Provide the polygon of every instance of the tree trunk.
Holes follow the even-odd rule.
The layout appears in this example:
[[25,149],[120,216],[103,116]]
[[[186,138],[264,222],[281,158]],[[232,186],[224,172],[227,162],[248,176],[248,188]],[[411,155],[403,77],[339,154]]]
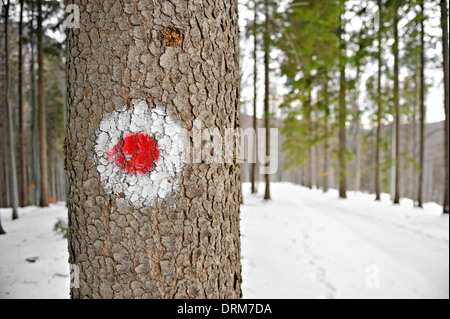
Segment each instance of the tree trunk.
[[4,37],[5,53],[5,104],[7,112],[8,122],[8,134],[9,156],[10,167],[9,171],[10,177],[10,191],[12,211],[12,219],[14,220],[18,218],[18,190],[17,175],[16,160],[15,151],[14,132],[14,128],[13,111],[12,106],[9,102],[9,36],[8,31],[10,3],[8,0],[4,5],[4,14],[5,28],[4,26],[5,33]]
[[444,194],[444,213],[449,214],[449,178],[450,180],[449,171],[449,144],[450,112],[449,105],[450,101],[449,94],[449,46],[448,25],[447,0],[441,0],[440,4],[441,6],[441,24],[443,32],[443,59],[444,81],[444,86],[445,90],[444,95],[444,105],[446,118],[445,119],[445,155],[444,161],[445,165]]
[[306,103],[305,104],[305,116],[306,124],[308,132],[307,135],[308,157],[308,161],[307,166],[308,170],[307,174],[307,185],[306,185],[309,189],[313,189],[313,160],[312,133],[313,135],[312,128],[312,98],[311,87],[310,83],[308,83]]
[[[161,177],[157,169],[169,169],[166,164],[176,160],[161,147],[180,141],[179,125],[190,131],[201,123],[202,127],[218,129],[223,136],[226,128],[235,129],[239,126],[238,0],[214,2],[183,1],[141,2],[137,5],[121,0],[108,7],[99,1],[75,0],[80,9],[80,29],[68,29],[67,97],[68,101],[67,126],[65,149],[68,187],[69,241],[70,263],[79,267],[79,288],[71,288],[71,298],[241,298],[240,234],[240,164],[205,163],[196,152],[194,163],[188,161],[173,180],[161,179],[161,186],[153,182],[135,191],[130,181]],[[108,172],[102,173],[109,163],[102,150],[105,135],[112,144],[106,144],[112,151],[118,147],[118,156],[125,151],[126,139],[130,137],[128,130],[138,131],[132,126],[141,127],[140,136],[160,145],[150,155],[162,154],[160,160],[152,158],[153,164],[144,172],[128,174],[116,161],[114,167],[118,180],[109,181]],[[142,133],[154,128],[152,121],[157,119],[166,135],[155,133],[151,138]],[[143,200],[156,191],[155,201]],[[111,135],[121,133],[122,137],[112,142]],[[146,115],[137,119],[129,113]],[[195,143],[197,134],[188,139]]]
[[42,6],[43,0],[38,0],[37,15],[37,34],[38,56],[38,63],[39,67],[38,74],[38,97],[39,119],[39,141],[40,163],[40,206],[44,207],[48,206],[48,170],[47,147],[46,118],[45,93],[44,86],[44,77],[45,69],[44,61],[43,40],[44,35],[43,28],[43,17]]
[[257,0],[254,0],[254,18],[253,35],[254,43],[253,60],[254,58],[253,85],[254,92],[253,101],[253,127],[255,131],[256,142],[255,140],[256,145],[253,149],[255,152],[255,157],[254,155],[255,163],[251,163],[251,191],[253,195],[257,193],[256,185],[257,165],[258,144],[257,135],[258,137],[257,130],[257,86],[258,74],[257,51]]
[[356,143],[355,164],[355,192],[359,192],[360,191],[361,179],[361,149],[362,135],[361,128],[360,117],[358,114],[358,117],[356,125]]
[[33,192],[34,196],[33,200],[35,205],[39,205],[40,175],[39,173],[40,169],[39,140],[39,125],[38,120],[39,116],[39,112],[36,101],[35,86],[35,43],[34,30],[35,12],[34,1],[32,0],[30,4],[30,19],[29,30],[30,52],[30,62],[29,66],[30,82],[30,100],[32,112],[31,128],[32,136],[31,140],[32,150],[32,167],[31,165],[32,172],[31,176],[34,186]]
[[424,39],[425,35],[424,18],[424,1],[422,0],[420,4],[422,16],[420,23],[420,49],[421,47],[420,54],[420,142],[419,159],[420,167],[419,171],[418,190],[418,207],[423,208],[423,191],[424,175],[425,163],[424,159],[425,155],[425,94],[425,76],[424,72],[425,64],[425,46]]
[[18,59],[18,98],[20,129],[19,137],[20,159],[21,181],[20,200],[20,204],[23,208],[27,203],[27,197],[28,193],[27,182],[26,159],[25,154],[24,131],[25,127],[25,113],[23,99],[23,44],[22,46],[23,38],[23,13],[24,1],[22,0],[20,2],[19,34]]
[[395,168],[395,174],[394,197],[394,204],[400,204],[400,118],[399,85],[399,45],[398,22],[399,20],[397,7],[395,7],[394,18],[394,45],[393,49],[394,53],[394,101],[395,123],[395,162],[394,160]]
[[[354,114],[355,136],[355,175],[354,186],[355,194],[360,190],[360,186],[361,176],[360,171],[361,167],[361,120],[360,118],[361,112],[359,108],[359,100],[358,102],[359,94],[359,88],[358,86],[360,81],[361,69],[361,65],[359,60],[357,61],[356,76],[356,82],[354,102]],[[359,41],[362,37],[362,31],[360,31],[359,36]]]
[[[270,120],[269,95],[270,91],[269,72],[269,65],[270,47],[269,40],[270,42],[269,26],[269,22],[270,18],[269,13],[269,5],[268,0],[265,0],[265,20],[264,43],[264,56],[265,78],[265,90],[264,107],[265,117],[266,139],[265,143],[266,145],[266,155],[270,157]],[[266,173],[265,178],[265,193],[264,200],[271,200],[270,185],[270,175]],[[269,167],[270,163],[265,164]]]
[[342,37],[345,32],[345,25],[343,17],[345,13],[345,0],[340,0],[340,27],[339,31],[340,51],[340,81],[339,104],[339,198],[347,198],[346,191],[347,186],[346,175],[346,154],[347,150],[346,141],[346,88],[346,50],[345,39]]
[[329,142],[328,136],[329,132],[329,125],[328,121],[329,111],[329,83],[328,74],[325,75],[324,92],[325,100],[324,123],[324,140],[323,144],[324,152],[324,157],[323,180],[323,191],[324,193],[328,192],[328,186],[329,162],[328,158]]
[[382,89],[381,85],[382,69],[382,33],[383,29],[382,10],[382,0],[378,0],[379,16],[378,44],[378,68],[377,91],[377,102],[378,106],[377,113],[377,124],[376,141],[375,164],[375,186],[376,200],[379,201],[381,200],[381,177],[380,166],[381,150],[382,122],[381,124],[383,110],[382,107]]

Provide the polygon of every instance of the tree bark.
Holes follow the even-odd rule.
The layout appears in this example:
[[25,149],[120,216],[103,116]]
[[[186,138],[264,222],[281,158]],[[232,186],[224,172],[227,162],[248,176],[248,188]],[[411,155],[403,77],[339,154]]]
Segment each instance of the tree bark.
[[449,144],[450,112],[449,105],[450,101],[449,92],[449,46],[448,25],[447,0],[441,0],[440,4],[441,8],[441,23],[443,34],[443,61],[444,83],[444,94],[445,122],[445,144],[444,146],[445,150],[444,161],[445,165],[444,194],[444,213],[449,214],[449,178],[450,180],[449,171]]
[[305,119],[307,130],[307,138],[306,138],[308,150],[307,176],[306,186],[310,189],[314,188],[313,187],[313,156],[312,137],[313,133],[312,124],[312,100],[311,85],[308,80],[307,94],[305,104]]
[[256,133],[255,135],[256,139],[255,141],[256,147],[252,149],[256,152],[254,158],[256,162],[251,164],[251,190],[252,194],[258,193],[256,187],[257,165],[258,144],[257,135],[258,137],[257,130],[257,86],[258,74],[257,51],[257,19],[257,0],[254,0],[254,19],[253,32],[254,46],[253,57],[254,61],[253,80],[253,88],[254,92],[253,101],[253,127]]
[[382,122],[381,124],[383,108],[382,107],[382,89],[381,85],[382,69],[382,32],[383,28],[382,11],[382,0],[378,0],[379,16],[378,44],[378,51],[377,55],[378,59],[378,68],[377,91],[377,102],[378,106],[377,113],[377,123],[376,142],[375,165],[375,187],[376,201],[381,201],[381,177],[380,166],[381,150]]
[[34,0],[32,0],[30,4],[29,38],[30,46],[30,61],[29,65],[30,85],[30,100],[32,112],[31,128],[32,136],[32,165],[31,169],[32,173],[31,176],[34,186],[33,192],[34,196],[33,201],[35,205],[39,205],[40,175],[39,173],[40,169],[39,140],[39,125],[38,120],[39,116],[39,112],[36,101],[35,84],[35,42],[34,31],[35,11]]
[[[270,41],[269,26],[269,22],[270,18],[269,13],[269,5],[268,0],[265,0],[265,4],[264,8],[265,12],[265,20],[264,43],[264,56],[265,78],[265,88],[264,107],[265,117],[266,139],[265,143],[266,145],[266,152],[269,157],[270,155],[270,103],[270,92],[269,71],[270,46],[269,41]],[[265,178],[265,191],[264,200],[271,200],[270,183],[270,175],[266,173]],[[271,164],[269,162],[265,165],[269,166]]]
[[10,191],[12,211],[12,220],[18,219],[18,193],[17,172],[15,151],[14,134],[14,130],[13,111],[12,106],[9,102],[9,31],[8,26],[9,22],[10,4],[9,0],[4,3],[4,8],[5,34],[4,38],[5,54],[5,104],[7,112],[8,122],[8,131],[9,161],[10,167],[9,171],[10,177]]
[[323,180],[323,191],[324,193],[328,192],[328,180],[329,162],[328,158],[329,142],[328,133],[329,135],[329,125],[328,121],[329,111],[329,83],[328,74],[325,75],[324,92],[325,100],[324,123],[324,140],[323,144],[324,154]]
[[421,0],[420,4],[422,16],[420,23],[420,85],[420,142],[419,159],[420,167],[419,171],[418,188],[418,207],[423,208],[423,186],[424,180],[425,158],[425,91],[425,76],[424,72],[425,68],[425,46],[424,39],[425,35],[424,18],[424,2],[425,1]]
[[395,123],[395,162],[394,160],[395,168],[395,174],[394,197],[394,204],[400,204],[400,117],[399,84],[399,43],[398,24],[399,20],[398,11],[397,7],[395,7],[394,18],[394,44],[393,48],[394,54],[394,101]]
[[186,163],[176,191],[169,197],[139,208],[115,195],[107,192],[98,170],[92,169],[98,144],[94,141],[102,119],[114,112],[129,108],[136,99],[146,101],[149,110],[162,109],[173,114],[185,129],[190,131],[194,126],[194,121],[200,121],[203,128],[218,128],[223,135],[226,128],[236,129],[239,125],[238,0],[213,2],[185,1],[140,2],[75,0],[80,9],[80,29],[68,29],[67,98],[68,106],[65,150],[68,186],[69,246],[70,263],[80,267],[79,288],[71,288],[71,298],[241,298],[240,234],[240,164]]
[[18,98],[19,114],[20,128],[19,137],[20,159],[21,186],[20,195],[20,204],[23,208],[27,203],[27,198],[28,192],[26,163],[25,150],[24,134],[25,124],[25,112],[23,100],[23,14],[24,0],[20,0],[20,5],[19,31],[18,62]]
[[346,154],[347,150],[346,141],[346,119],[347,115],[346,106],[346,50],[345,40],[343,38],[345,27],[343,16],[345,12],[345,0],[340,0],[340,27],[339,31],[340,51],[340,81],[339,104],[339,198],[347,198],[346,189],[347,191],[346,164]]
[[37,35],[38,57],[38,97],[39,119],[39,143],[40,165],[40,206],[44,207],[48,206],[48,175],[47,142],[46,119],[45,93],[44,82],[44,74],[45,72],[43,42],[44,35],[43,28],[43,17],[42,6],[43,0],[37,0]]

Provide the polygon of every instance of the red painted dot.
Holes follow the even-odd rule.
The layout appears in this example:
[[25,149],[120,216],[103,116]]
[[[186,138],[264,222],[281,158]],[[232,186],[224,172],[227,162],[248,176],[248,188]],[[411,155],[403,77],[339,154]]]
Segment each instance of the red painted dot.
[[156,164],[159,159],[160,155],[158,144],[153,137],[143,133],[127,133],[112,150],[108,152],[108,160],[116,165],[128,173],[143,174],[151,172],[156,168]]

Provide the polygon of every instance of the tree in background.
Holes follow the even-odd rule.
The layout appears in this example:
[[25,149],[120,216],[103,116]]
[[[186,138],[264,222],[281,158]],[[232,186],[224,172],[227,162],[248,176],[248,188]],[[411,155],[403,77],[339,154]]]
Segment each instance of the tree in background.
[[425,119],[426,115],[425,104],[425,40],[425,21],[424,0],[419,0],[420,8],[420,12],[418,16],[420,28],[420,74],[420,98],[419,102],[420,114],[419,118],[420,124],[420,134],[419,167],[420,165],[419,172],[418,188],[417,203],[418,207],[423,208],[423,194],[424,180],[425,158]]
[[378,50],[377,54],[378,62],[377,92],[377,123],[376,142],[375,165],[375,188],[376,200],[379,201],[381,200],[381,175],[380,171],[381,167],[381,150],[382,118],[383,114],[382,95],[382,73],[383,67],[382,50],[384,22],[383,17],[384,11],[383,2],[382,0],[378,0],[378,14],[379,18],[378,39]]
[[399,33],[398,29],[399,19],[399,12],[400,2],[396,0],[392,0],[390,5],[392,6],[393,16],[393,28],[394,42],[393,46],[394,64],[394,92],[393,96],[394,100],[395,134],[395,156],[393,165],[395,165],[395,182],[394,198],[393,200],[394,204],[400,204],[400,124],[400,88],[399,77],[400,67],[399,62],[400,58],[399,53]]
[[[264,0],[264,13],[265,17],[263,38],[264,48],[264,81],[265,85],[264,98],[264,114],[266,133],[265,140],[267,156],[270,156],[270,116],[271,118],[270,109],[270,86],[269,75],[270,71],[269,67],[270,59],[270,22],[271,18],[270,15],[269,0]],[[264,200],[271,200],[270,187],[270,175],[266,173],[265,178],[265,191]],[[269,166],[271,164],[269,162],[265,165]]]
[[45,92],[45,80],[44,76],[45,72],[44,55],[44,49],[43,10],[43,0],[37,0],[37,39],[38,61],[38,97],[39,121],[39,143],[40,165],[40,206],[43,207],[48,206],[48,171],[47,162],[48,158],[47,151],[47,126],[46,115]]
[[19,26],[18,51],[18,97],[19,119],[19,143],[20,165],[20,175],[21,179],[20,196],[20,206],[25,207],[27,204],[27,199],[28,189],[27,178],[25,148],[25,105],[23,99],[23,41],[24,43],[23,34],[23,26],[24,4],[24,0],[20,0]]
[[5,173],[10,174],[10,191],[12,210],[12,218],[13,220],[18,218],[18,188],[15,150],[14,133],[14,128],[13,111],[11,103],[9,101],[9,32],[8,28],[9,22],[10,8],[11,4],[9,0],[2,0],[2,6],[4,17],[4,32],[5,30],[4,39],[5,61],[5,93],[4,95],[8,121],[8,132],[7,136],[8,140],[8,144],[9,160],[10,170]]
[[444,213],[448,214],[449,212],[449,144],[450,112],[449,105],[450,101],[449,94],[449,47],[448,24],[447,0],[440,0],[441,16],[442,37],[443,55],[444,88],[444,94],[445,122],[445,143],[444,147],[445,149],[444,153],[445,177],[444,181],[445,185],[444,194]]
[[[303,6],[304,2],[294,1],[288,11],[279,17],[281,29],[279,32],[280,36],[276,44],[284,52],[284,58],[281,63],[281,73],[287,77],[287,85],[291,92],[285,97],[282,107],[287,114],[282,132],[285,137],[283,148],[286,152],[287,160],[287,168],[302,166],[306,176],[304,185],[310,188],[317,185],[313,185],[313,181],[317,181],[317,169],[312,168],[318,164],[313,162],[313,156],[319,145],[322,144],[323,159],[322,184],[324,192],[328,190],[329,163],[329,142],[330,136],[333,132],[330,118],[332,98],[334,90],[331,86],[330,74],[333,74],[337,64],[338,49],[335,32],[339,22],[328,17],[337,15],[338,6],[332,2],[323,3],[313,2]],[[313,100],[313,94],[318,95]]]
[[338,117],[339,139],[338,157],[339,165],[339,198],[347,198],[347,170],[346,166],[347,160],[347,138],[346,125],[347,117],[346,94],[346,62],[347,58],[346,53],[346,45],[344,37],[345,33],[345,22],[344,15],[346,11],[345,6],[346,0],[340,0],[339,4],[340,10],[339,18],[340,22],[338,36],[340,45],[339,60],[340,86],[339,95]]

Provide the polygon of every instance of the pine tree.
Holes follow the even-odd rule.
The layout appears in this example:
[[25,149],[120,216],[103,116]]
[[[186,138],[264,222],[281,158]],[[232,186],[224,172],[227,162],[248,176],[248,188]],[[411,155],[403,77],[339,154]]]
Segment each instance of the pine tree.
[[[270,21],[269,0],[265,0],[264,5],[265,22],[264,23],[264,81],[265,85],[264,100],[264,112],[266,133],[265,140],[265,144],[266,148],[267,156],[270,156],[270,96],[270,84],[269,77],[270,69],[269,71],[270,47],[270,28],[269,30]],[[265,178],[265,191],[264,200],[271,200],[270,183],[270,175],[266,173]],[[271,164],[269,162],[265,165],[269,166]]]
[[[191,130],[199,120],[204,128],[219,128],[223,135],[226,128],[237,128],[239,124],[238,1],[215,2],[167,1],[157,4],[144,1],[137,6],[125,1],[115,1],[113,6],[105,6],[99,1],[77,0],[80,10],[80,29],[69,29],[67,73],[68,87],[68,106],[65,151],[68,183],[69,245],[70,263],[80,267],[80,287],[71,289],[71,298],[241,298],[240,234],[239,225],[240,190],[240,165],[198,162],[186,163],[176,191],[172,196],[138,207],[131,202],[124,202],[123,192],[117,191],[117,195],[107,192],[99,171],[93,168],[97,144],[95,138],[101,122],[112,112],[125,114],[127,107],[132,108],[135,100],[144,101],[149,111],[171,112],[185,129]],[[225,23],[217,23],[217,17],[221,17]],[[174,125],[169,118],[167,125]],[[166,180],[166,186],[174,182]]]
[[340,23],[338,35],[339,35],[340,51],[339,59],[340,85],[339,98],[338,115],[339,137],[339,148],[338,152],[339,168],[339,198],[347,198],[346,190],[347,190],[346,164],[347,150],[346,123],[347,118],[346,101],[346,45],[344,37],[345,31],[345,22],[344,22],[345,6],[346,0],[340,0]]
[[37,38],[38,60],[38,94],[39,122],[39,143],[40,165],[40,206],[43,207],[48,206],[48,170],[47,163],[48,165],[47,150],[47,133],[46,112],[44,78],[45,69],[44,60],[44,49],[43,10],[43,0],[37,0]]
[[14,130],[13,111],[11,103],[9,101],[9,29],[8,29],[11,4],[9,0],[2,0],[2,4],[4,16],[4,29],[5,33],[4,37],[5,55],[5,95],[4,93],[5,100],[4,102],[7,110],[8,128],[8,142],[9,160],[10,170],[6,173],[10,173],[10,191],[12,210],[12,220],[18,219],[19,215],[18,214],[18,191],[17,174],[14,135]]
[[444,83],[444,96],[445,120],[445,146],[444,144],[445,152],[444,163],[445,167],[444,190],[444,213],[448,214],[449,212],[449,155],[450,113],[449,105],[450,101],[449,94],[449,47],[448,24],[447,0],[440,0],[441,18],[443,50],[443,61]]
[[419,167],[420,165],[419,171],[418,190],[417,201],[418,207],[423,208],[423,198],[425,159],[425,118],[426,114],[425,105],[425,25],[424,0],[420,0],[420,12],[419,16],[420,24],[419,22],[420,28],[420,106],[419,104],[420,112],[420,134]]

